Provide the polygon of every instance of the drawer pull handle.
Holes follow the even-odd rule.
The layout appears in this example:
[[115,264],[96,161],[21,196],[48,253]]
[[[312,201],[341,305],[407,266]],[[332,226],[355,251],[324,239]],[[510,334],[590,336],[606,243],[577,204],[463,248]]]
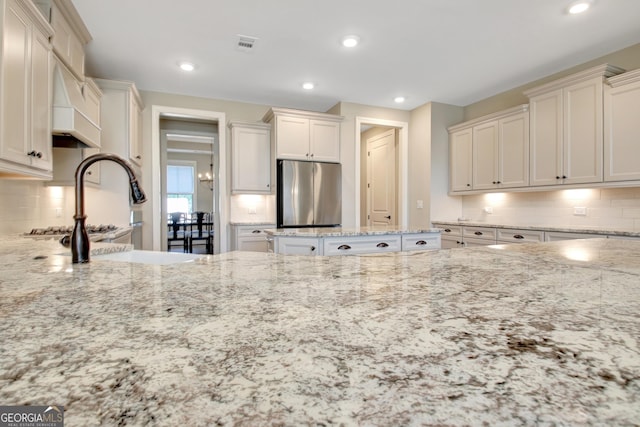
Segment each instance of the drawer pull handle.
[[451,232],[451,229],[448,228],[446,229],[443,230],[448,233]]
[[382,242],[375,245],[379,248],[386,248],[390,246],[387,243],[383,242]]
[[257,234],[261,232],[261,230],[256,230],[258,229],[252,231],[253,234]]
[[315,246],[311,246],[311,252],[313,252],[317,249],[316,248]]
[[420,240],[415,243],[415,244],[419,246],[422,246],[427,244],[427,242],[423,240]]
[[351,249],[351,246],[344,244],[342,245],[341,245],[336,249],[341,250],[347,250]]
[[517,234],[513,236],[516,239],[524,239],[524,236],[520,235],[521,234]]
[[483,233],[479,231],[474,232],[474,234],[478,236],[484,235],[483,234]]

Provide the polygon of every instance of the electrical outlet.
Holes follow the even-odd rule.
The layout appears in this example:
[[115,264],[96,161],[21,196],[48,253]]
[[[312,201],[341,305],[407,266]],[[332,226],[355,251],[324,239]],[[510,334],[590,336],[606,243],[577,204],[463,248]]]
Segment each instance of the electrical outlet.
[[423,200],[417,200],[417,209],[423,209],[424,207],[424,205]]
[[60,218],[62,215],[62,208],[58,208],[60,207],[56,208],[55,209],[55,214],[56,218]]
[[587,214],[587,208],[585,207],[574,207],[574,212],[572,213],[576,216],[586,216]]
[[248,213],[251,214],[257,214],[257,208],[254,206],[250,207],[249,206]]
[[493,212],[493,208],[490,206],[486,206],[487,207],[484,207],[483,211],[485,212],[483,213],[492,214]]

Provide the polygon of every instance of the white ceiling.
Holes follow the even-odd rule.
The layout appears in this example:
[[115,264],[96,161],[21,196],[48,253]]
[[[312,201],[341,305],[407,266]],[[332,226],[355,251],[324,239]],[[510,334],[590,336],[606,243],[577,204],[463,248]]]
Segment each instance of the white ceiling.
[[[571,0],[317,0],[72,0],[94,39],[87,45],[87,74],[96,77],[134,81],[139,89],[294,108],[324,111],[341,101],[409,110],[431,101],[463,106],[617,50],[640,42],[640,0],[597,0],[587,13],[575,16],[565,13]],[[236,47],[239,34],[253,36],[259,39],[251,53],[240,52]],[[344,48],[339,41],[347,34],[357,34],[362,42],[354,49]],[[196,63],[197,69],[188,75],[177,67],[180,60]],[[314,81],[317,87],[310,92],[300,88],[304,81]],[[400,94],[406,97],[404,105],[395,104],[392,99]]]

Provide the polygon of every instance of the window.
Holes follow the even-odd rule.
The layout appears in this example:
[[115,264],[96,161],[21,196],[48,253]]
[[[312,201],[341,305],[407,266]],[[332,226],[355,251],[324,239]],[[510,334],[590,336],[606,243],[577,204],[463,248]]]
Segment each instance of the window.
[[176,162],[167,166],[167,212],[183,212],[187,213],[193,211],[193,204],[195,197],[195,165],[184,162],[180,163]]

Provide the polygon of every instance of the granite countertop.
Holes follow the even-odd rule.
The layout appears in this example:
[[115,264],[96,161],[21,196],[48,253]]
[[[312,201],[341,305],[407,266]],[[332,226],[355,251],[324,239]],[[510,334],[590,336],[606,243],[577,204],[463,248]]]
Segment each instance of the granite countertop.
[[628,230],[612,229],[607,227],[587,226],[550,226],[495,223],[467,220],[433,220],[433,224],[468,226],[473,226],[494,228],[515,229],[526,230],[549,231],[576,233],[582,233],[602,235],[607,235],[633,237],[640,237],[640,231],[632,230]]
[[148,265],[92,259],[89,264],[73,265],[55,242],[0,238],[0,320],[0,401],[4,405],[64,405],[67,425],[252,425],[492,425],[589,426],[638,425],[640,408],[640,241],[597,239],[348,257],[315,257],[239,252],[204,257],[186,264]]
[[266,221],[233,221],[228,224],[232,225],[241,226],[262,226],[260,225],[269,226],[273,226],[275,225],[275,221],[270,221],[272,222]]
[[274,236],[301,237],[345,237],[375,235],[405,234],[424,233],[439,233],[442,231],[437,228],[421,228],[417,227],[411,228],[395,226],[372,226],[368,227],[359,227],[355,228],[335,227],[301,228],[288,228],[268,229],[264,230],[266,234]]

